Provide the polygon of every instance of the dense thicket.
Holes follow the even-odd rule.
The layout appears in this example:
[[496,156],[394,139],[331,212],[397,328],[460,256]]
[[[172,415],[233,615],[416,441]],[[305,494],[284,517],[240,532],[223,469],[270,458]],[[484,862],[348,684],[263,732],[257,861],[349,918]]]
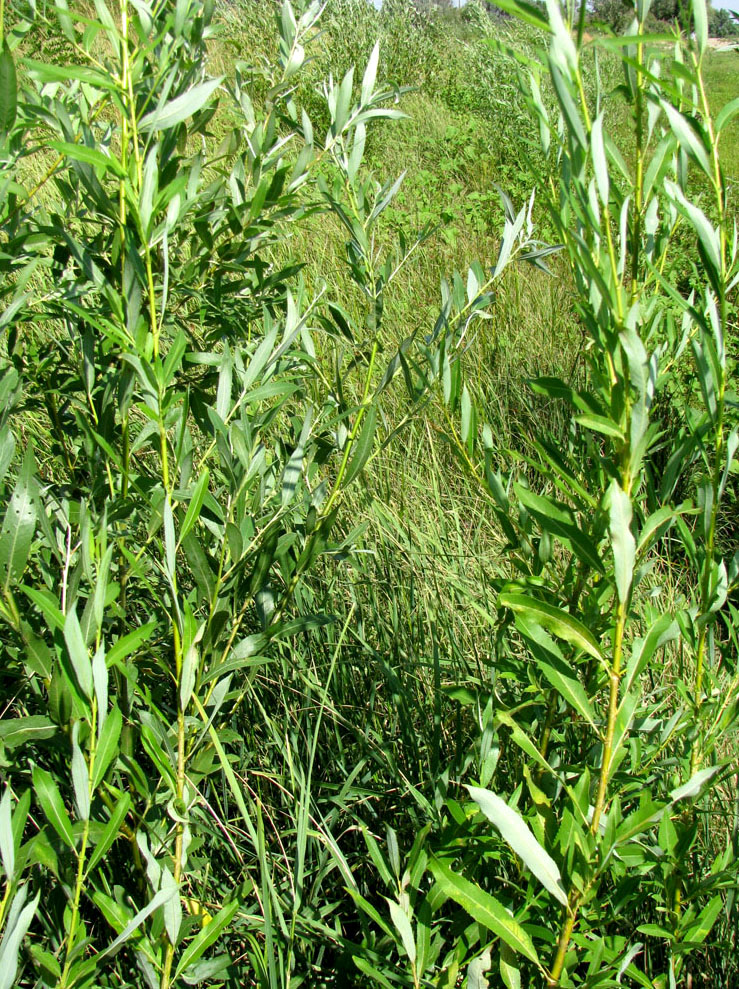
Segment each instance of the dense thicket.
[[386,0],[381,13],[362,0],[304,4],[122,1],[47,5],[0,2],[0,629],[0,863],[0,989],[12,986],[506,986],[733,986],[737,970],[737,631],[735,311],[739,264],[734,224],[738,103],[719,100],[737,54],[709,55],[707,6],[693,2],[694,39],[650,37],[650,4],[638,2],[621,37],[588,38],[583,9],[520,5],[516,21],[491,17],[483,3],[440,12]]

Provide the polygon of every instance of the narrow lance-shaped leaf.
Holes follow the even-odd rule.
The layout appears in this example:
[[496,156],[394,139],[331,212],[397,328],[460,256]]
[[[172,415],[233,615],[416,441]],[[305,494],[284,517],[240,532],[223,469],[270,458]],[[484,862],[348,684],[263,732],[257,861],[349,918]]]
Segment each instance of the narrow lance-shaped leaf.
[[675,803],[683,799],[696,797],[701,791],[704,785],[712,779],[723,767],[722,765],[715,765],[699,770],[691,776],[689,780],[684,784],[670,792],[671,801]]
[[175,980],[185,973],[190,966],[196,962],[209,947],[213,944],[230,922],[239,907],[239,901],[235,900],[223,907],[216,915],[199,933],[188,945],[182,954],[176,971]]
[[7,592],[13,579],[19,579],[27,563],[36,522],[36,511],[33,495],[31,474],[33,461],[29,450],[25,459],[7,508],[0,533],[0,577]]
[[614,561],[614,575],[619,601],[623,603],[627,601],[632,582],[636,549],[635,539],[631,530],[632,509],[630,497],[615,480],[611,483],[608,495],[610,502],[609,524]]
[[692,10],[695,36],[700,54],[702,57],[707,49],[708,37],[708,17],[706,0],[692,0]]
[[48,146],[68,158],[94,167],[105,173],[112,170],[118,178],[126,178],[126,173],[121,164],[115,157],[106,154],[94,148],[69,142],[51,141]]
[[144,133],[156,130],[163,131],[173,128],[195,114],[206,105],[211,96],[221,83],[222,76],[197,85],[165,105],[157,108],[144,116],[139,123],[139,130]]
[[122,728],[122,715],[118,706],[114,705],[104,722],[96,750],[93,777],[93,789],[97,789],[100,785],[111,764],[118,754],[118,745]]
[[309,438],[312,421],[312,413],[310,409],[306,415],[298,442],[284,470],[283,475],[281,497],[283,507],[287,506],[293,499],[299,481],[301,476],[306,444]]
[[379,59],[379,42],[376,42],[373,48],[364,73],[361,90],[361,104],[364,106],[369,102],[372,96],[376,78]]
[[507,945],[502,945],[499,960],[499,969],[502,980],[507,989],[521,989],[521,977],[514,953],[509,949]]
[[204,467],[201,475],[196,485],[190,500],[186,514],[179,535],[179,543],[183,540],[191,530],[199,517],[202,507],[204,499],[208,489],[209,479],[209,472],[207,467]]
[[60,793],[56,784],[49,773],[39,767],[34,767],[32,776],[35,795],[47,819],[57,833],[69,848],[74,848],[75,844],[71,823]]
[[400,936],[405,951],[411,963],[414,964],[416,960],[416,947],[410,920],[400,905],[394,901],[386,898],[393,923]]
[[182,922],[182,906],[179,894],[179,886],[169,869],[165,865],[162,870],[161,883],[161,890],[171,892],[170,896],[163,905],[164,922],[169,941],[172,945],[177,946]]
[[717,920],[724,906],[722,897],[719,893],[711,899],[698,916],[697,920],[682,933],[683,943],[700,944],[706,940]]
[[68,11],[68,4],[67,0],[56,0],[54,7],[61,30],[65,37],[73,43],[77,40],[75,35],[73,23]]
[[488,929],[510,947],[513,951],[524,956],[541,968],[538,956],[531,938],[521,926],[507,911],[499,901],[477,886],[453,872],[440,861],[431,858],[429,868],[444,894],[456,902],[476,921]]
[[176,887],[160,890],[144,908],[137,913],[120,934],[107,949],[98,955],[99,959],[115,954],[118,950],[153,912],[168,901],[175,893]]
[[567,664],[560,650],[539,624],[528,621],[523,613],[516,615],[516,625],[521,633],[542,648],[532,647],[534,658],[543,675],[572,708],[580,714],[595,729],[595,718],[591,703],[583,686],[577,678],[576,671]]
[[73,607],[66,616],[64,627],[64,637],[70,661],[77,679],[80,688],[85,697],[91,699],[93,692],[93,684],[92,665],[76,613]]
[[[703,140],[679,110],[666,100],[661,100],[661,105],[666,115],[673,133],[685,151],[690,154],[707,176],[711,177],[711,164]],[[667,190],[667,181],[664,186]]]
[[524,594],[513,592],[504,592],[499,595],[498,602],[499,607],[506,607],[516,612],[522,612],[527,618],[552,632],[555,636],[569,642],[599,660],[603,661],[603,655],[593,635],[580,621],[561,609]]
[[0,720],[0,740],[8,750],[16,748],[34,742],[49,738],[55,735],[59,730],[58,726],[47,717],[42,715],[31,715],[22,717],[11,718]]
[[90,814],[90,800],[88,767],[79,744],[79,722],[75,722],[72,732],[72,748],[71,771],[75,800],[79,817],[83,821],[89,820]]
[[0,57],[0,132],[7,133],[12,127],[15,121],[17,112],[17,80],[14,60],[6,41],[4,41]]
[[[1,943],[0,989],[11,989],[16,983],[18,960],[21,944],[29,928],[37,908],[40,896],[40,890],[32,901],[26,904],[27,886],[24,886],[17,892],[8,915],[9,921],[15,917],[15,921],[12,926],[7,927]],[[22,909],[17,908],[16,901],[20,902]]]
[[114,811],[98,840],[87,864],[87,875],[89,875],[96,866],[103,858],[114,842],[121,834],[121,827],[130,806],[130,796],[124,791],[116,800]]
[[598,193],[603,205],[607,208],[609,201],[609,177],[603,132],[603,114],[600,114],[594,122],[591,131],[591,148],[593,159],[593,165]]
[[563,905],[567,905],[567,895],[563,887],[559,868],[554,860],[538,842],[520,814],[497,795],[489,790],[471,786],[466,786],[469,794],[489,820],[493,823],[507,843],[548,891]]
[[371,454],[376,426],[377,407],[373,404],[369,409],[366,416],[350,462],[344,478],[344,485],[348,486],[358,475],[365,465]]
[[0,855],[7,880],[11,881],[14,875],[15,859],[15,845],[12,830],[11,797],[10,787],[7,783],[0,805]]

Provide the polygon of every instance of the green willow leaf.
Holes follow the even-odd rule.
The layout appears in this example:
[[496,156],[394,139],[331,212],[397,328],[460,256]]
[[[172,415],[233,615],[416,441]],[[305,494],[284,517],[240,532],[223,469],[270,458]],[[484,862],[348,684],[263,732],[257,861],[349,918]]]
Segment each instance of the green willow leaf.
[[513,592],[502,592],[498,599],[498,606],[508,608],[515,612],[521,612],[529,619],[547,629],[557,637],[569,642],[598,660],[604,661],[603,654],[591,632],[577,619],[565,611],[524,594]]
[[720,894],[713,897],[703,909],[694,923],[690,924],[686,929],[681,932],[681,943],[703,944],[713,928],[722,910],[724,905],[722,896]]
[[636,543],[631,529],[632,511],[631,499],[614,479],[609,487],[608,498],[610,503],[609,516],[609,523],[614,562],[614,576],[619,600],[623,603],[627,602],[632,583],[636,551]]
[[20,578],[26,566],[36,525],[36,509],[32,476],[33,460],[29,449],[8,504],[0,533],[0,576],[3,588],[7,592],[11,586],[11,582]]
[[106,717],[101,731],[96,750],[92,784],[93,790],[97,790],[105,776],[111,764],[117,755],[122,726],[122,715],[118,706],[114,705]]
[[507,989],[521,989],[521,978],[515,955],[507,945],[502,945],[500,954],[499,965],[499,969],[502,981]]
[[7,134],[15,122],[17,111],[17,80],[15,62],[6,41],[4,41],[0,57],[0,132]]
[[59,730],[57,725],[47,717],[42,715],[32,715],[24,717],[8,719],[0,721],[0,740],[9,750],[14,748],[53,737]]
[[34,793],[47,819],[62,840],[69,848],[74,849],[75,841],[71,822],[58,788],[50,773],[37,766],[33,770],[32,774]]
[[549,496],[537,494],[517,482],[513,488],[519,500],[538,521],[543,531],[548,532],[568,548],[581,560],[600,573],[604,573],[605,569],[601,560],[596,546],[584,530],[583,524],[576,520],[569,508]]
[[673,133],[681,145],[692,157],[707,176],[711,177],[711,166],[704,140],[689,120],[675,107],[665,99],[660,101]]
[[736,97],[726,104],[717,115],[715,123],[716,131],[719,132],[728,124],[739,111],[739,97]]
[[64,626],[64,637],[70,661],[77,679],[78,684],[84,696],[89,700],[93,695],[93,683],[92,666],[87,646],[84,639],[75,608],[71,608],[66,616]]
[[99,837],[87,864],[86,874],[89,875],[106,854],[115,841],[121,834],[121,827],[130,807],[131,800],[128,792],[124,791],[116,797],[114,810],[102,833]]
[[517,613],[516,618],[516,625],[520,632],[532,642],[532,653],[539,669],[547,680],[572,708],[576,711],[595,729],[595,717],[593,709],[584,687],[567,664],[560,650],[539,624],[528,621],[523,613]]
[[238,899],[224,906],[188,945],[182,954],[176,970],[175,980],[186,974],[188,968],[196,962],[202,955],[217,939],[230,922],[240,905]]
[[191,117],[205,106],[215,91],[221,84],[223,77],[218,77],[194,86],[184,94],[146,114],[139,122],[139,130],[144,133],[169,130]]
[[579,424],[593,431],[616,439],[623,442],[624,438],[623,432],[618,425],[607,417],[588,413],[575,416],[575,421]]
[[116,953],[119,948],[128,941],[131,936],[155,910],[164,905],[176,892],[177,887],[172,887],[159,891],[146,906],[139,911],[124,928],[119,935],[98,957],[101,959]]
[[361,105],[363,106],[370,102],[373,93],[376,79],[379,60],[379,42],[376,42],[373,48],[364,73],[361,90]]
[[5,873],[7,882],[13,881],[15,869],[15,845],[12,828],[11,793],[10,786],[6,784],[5,790],[0,801],[0,857]]
[[63,66],[42,62],[28,58],[23,60],[30,76],[43,84],[65,82],[75,82],[86,83],[98,89],[112,92],[117,90],[119,84],[113,77],[91,68],[79,65]]
[[498,830],[501,836],[542,884],[564,907],[568,904],[567,895],[564,889],[559,868],[547,851],[541,846],[520,814],[496,794],[489,790],[467,785],[466,790],[484,814]]
[[600,114],[593,122],[591,130],[591,150],[593,158],[593,167],[599,196],[605,208],[609,203],[609,176],[603,132],[603,114]]
[[412,965],[416,963],[416,946],[410,919],[400,905],[396,902],[386,897],[392,921],[397,931],[400,936],[403,947]]
[[724,766],[720,764],[701,769],[694,773],[688,781],[670,792],[670,799],[674,803],[684,799],[691,799],[699,795],[703,788]]
[[496,0],[496,6],[507,13],[537,29],[547,33],[551,32],[551,27],[541,8],[535,4],[527,2],[527,0]]
[[122,662],[140,646],[150,638],[156,627],[156,623],[150,622],[135,629],[123,636],[107,651],[106,658],[106,662],[109,667]]
[[367,462],[371,453],[375,434],[377,414],[377,405],[371,405],[367,413],[350,462],[344,478],[344,485],[348,486],[359,474]]
[[708,16],[706,0],[692,0],[691,4],[693,19],[695,38],[697,42],[699,51],[701,56],[705,54],[708,43]]
[[0,946],[0,989],[12,989],[16,984],[16,976],[21,944],[30,926],[38,906],[41,894],[40,890],[31,902],[26,903],[28,886],[26,885],[18,889],[8,912],[9,922],[13,920],[12,926],[6,926]]
[[186,537],[193,527],[199,517],[208,488],[210,474],[207,467],[204,467],[201,475],[193,491],[183,523],[180,530],[178,544]]
[[90,799],[88,766],[79,744],[79,722],[75,721],[72,732],[72,748],[71,771],[75,801],[79,819],[88,822],[90,815]]
[[517,921],[511,916],[502,904],[484,890],[453,872],[439,860],[432,858],[429,862],[429,867],[442,892],[461,906],[471,917],[498,937],[515,952],[522,955],[541,968],[537,952],[530,937]]
[[111,171],[119,178],[125,178],[126,174],[120,162],[115,158],[93,148],[68,142],[52,141],[47,145],[68,158],[94,167],[104,173]]

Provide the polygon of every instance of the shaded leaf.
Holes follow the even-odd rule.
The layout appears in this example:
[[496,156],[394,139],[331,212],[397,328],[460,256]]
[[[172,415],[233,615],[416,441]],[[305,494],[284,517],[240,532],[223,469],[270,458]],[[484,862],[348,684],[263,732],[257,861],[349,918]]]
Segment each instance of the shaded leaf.
[[33,715],[24,717],[0,720],[0,739],[7,748],[11,749],[45,739],[50,738],[58,732],[58,726],[47,717],[40,715]]
[[15,121],[17,112],[17,81],[15,63],[6,40],[4,41],[0,57],[0,132],[7,133],[12,127]]

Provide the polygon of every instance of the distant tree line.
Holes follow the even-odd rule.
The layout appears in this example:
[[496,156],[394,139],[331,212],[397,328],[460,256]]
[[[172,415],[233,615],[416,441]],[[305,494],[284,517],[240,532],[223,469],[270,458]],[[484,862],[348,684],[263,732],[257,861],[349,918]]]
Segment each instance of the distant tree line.
[[[650,10],[650,19],[656,23],[679,24],[683,30],[688,32],[692,30],[689,0],[653,0]],[[594,20],[606,23],[615,30],[622,29],[633,16],[633,4],[626,0],[591,0],[592,16]],[[714,37],[724,37],[739,35],[739,17],[729,10],[712,8],[709,4],[709,34]]]
[[[650,18],[655,28],[665,24],[679,24],[682,29],[689,33],[692,29],[690,7],[690,0],[653,0],[650,10]],[[615,30],[622,30],[633,16],[633,3],[629,0],[589,0],[592,21],[604,23]],[[713,8],[709,3],[709,34],[714,37],[739,36],[739,15],[729,10]],[[409,0],[420,13],[435,11],[450,11],[464,5],[460,0]],[[471,0],[476,6],[481,7],[491,16],[500,17],[503,13],[493,0]],[[529,0],[537,6],[546,7],[542,0]]]

